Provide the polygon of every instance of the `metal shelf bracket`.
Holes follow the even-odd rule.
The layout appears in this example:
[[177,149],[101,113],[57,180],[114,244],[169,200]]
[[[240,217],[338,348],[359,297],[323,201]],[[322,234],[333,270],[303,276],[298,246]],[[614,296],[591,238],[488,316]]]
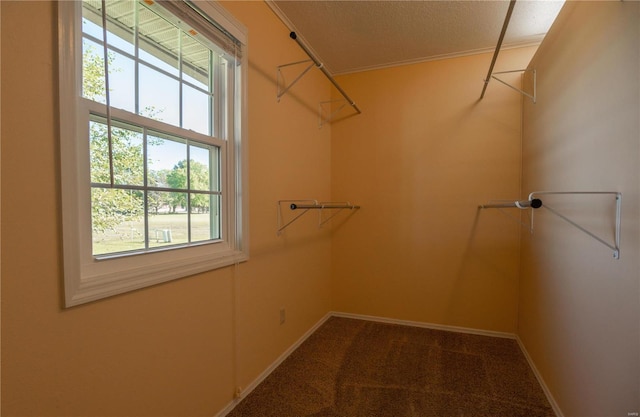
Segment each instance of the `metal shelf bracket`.
[[[505,208],[518,208],[522,210],[530,208],[535,209],[543,207],[550,212],[578,229],[609,248],[613,251],[613,256],[616,260],[620,258],[620,241],[621,219],[621,207],[622,193],[611,191],[580,191],[576,192],[570,191],[565,192],[551,191],[547,192],[530,192],[528,200],[501,202],[492,202],[478,206],[479,209],[483,209],[496,208],[501,210]],[[615,219],[614,242],[613,244],[604,239],[580,225],[555,209],[549,206],[546,201],[544,205],[541,199],[536,197],[544,195],[611,195],[615,197]],[[533,234],[534,226],[534,209],[530,214],[530,222],[529,231]],[[523,225],[525,225],[515,218],[514,219]]]
[[[295,32],[290,32],[291,39],[295,40],[304,52],[309,56],[309,60],[300,61],[288,64],[281,65],[277,67],[276,85],[277,85],[277,101],[279,102],[281,97],[314,66],[321,70],[325,76],[333,85],[344,98],[345,103],[352,107],[356,114],[361,114],[361,111],[355,103],[346,93],[327,70],[322,62],[320,62],[298,37]],[[299,65],[299,64],[310,63],[289,85],[285,85],[282,69],[289,66]],[[319,119],[319,127],[321,128],[324,123],[330,122],[333,118],[345,105],[330,113],[328,117],[324,117],[323,105],[334,102],[334,100],[320,102]]]
[[[277,66],[277,74],[276,78],[277,92],[277,101],[280,102],[280,98],[289,91],[290,88],[295,84],[312,68],[317,65],[310,59],[309,60],[305,60]],[[282,72],[282,68],[299,65],[306,63],[310,63],[289,85],[285,85],[285,81]]]
[[[319,103],[319,128],[323,128],[322,127],[324,123],[332,123],[334,116],[338,114],[348,103],[345,99],[335,99],[333,100],[323,101]],[[334,103],[338,102],[344,103],[336,109],[331,112],[330,106]]]
[[[361,207],[347,202],[319,202],[316,200],[280,200],[276,203],[278,204],[277,219],[277,226],[278,224],[277,234],[281,235],[284,229],[293,223],[310,210],[317,209],[319,210],[319,214],[318,227],[320,228],[326,223],[334,217],[341,211],[345,209],[358,209]],[[289,221],[285,222],[282,212],[282,203],[288,203],[291,211],[302,210],[301,212],[290,219]],[[327,217],[323,217],[323,210],[337,210]]]
[[531,99],[534,104],[536,103],[537,93],[537,82],[536,77],[537,77],[535,69],[522,69],[520,70],[516,70],[497,72],[492,73],[495,74],[504,74],[517,72],[521,72],[523,73],[528,72],[532,72],[533,76],[533,92],[529,93],[523,90],[513,86],[509,84],[503,80],[499,78],[494,75],[491,75],[491,78],[499,82]]
[[[616,260],[620,258],[620,240],[621,218],[621,207],[622,193],[619,192],[607,191],[586,192],[580,191],[578,192],[532,192],[529,196],[530,201],[534,196],[547,195],[610,195],[615,196],[616,203],[615,212],[615,220],[614,243],[612,244],[583,227],[551,207],[546,202],[544,207],[552,213],[604,245],[613,250],[613,256]],[[531,230],[533,230],[533,214],[531,217]]]

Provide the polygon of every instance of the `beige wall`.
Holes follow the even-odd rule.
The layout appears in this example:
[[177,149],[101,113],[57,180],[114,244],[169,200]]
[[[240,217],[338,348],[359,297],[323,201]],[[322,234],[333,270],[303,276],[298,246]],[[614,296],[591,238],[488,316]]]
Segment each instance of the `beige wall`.
[[[330,198],[330,126],[317,129],[317,103],[330,97],[330,85],[318,71],[308,74],[280,104],[276,103],[275,66],[304,59],[304,54],[288,36],[288,32],[263,2],[224,3],[249,30],[249,82],[251,259],[247,263],[69,309],[63,309],[58,138],[56,10],[55,2],[1,2],[2,51],[2,352],[2,416],[111,416],[214,415],[230,401],[237,386],[245,387],[330,309],[330,234],[326,231],[318,231],[312,218],[302,220],[280,237],[276,236],[276,203],[278,199]],[[279,325],[279,308],[287,309],[287,323]]]
[[[276,99],[276,66],[306,58],[264,2],[223,2],[224,6],[249,29],[250,262],[69,309],[62,309],[62,284],[55,2],[1,2],[2,194],[2,415],[75,416],[106,415],[115,416],[214,415],[231,401],[236,387],[245,387],[330,310],[519,334],[566,416],[621,415],[638,410],[639,337],[638,320],[638,165],[639,159],[638,2],[570,4],[535,58],[539,88],[538,105],[526,104],[522,120],[522,96],[493,81],[483,101],[478,101],[491,53],[338,77],[340,83],[364,113],[317,128],[317,105],[333,93],[320,71],[311,71],[277,104]],[[525,197],[530,190],[611,189],[624,192],[622,258],[615,262],[608,249],[540,210],[532,237],[507,213],[476,208],[489,200]],[[307,215],[276,236],[276,201],[288,199],[348,200],[363,207],[349,216],[339,215],[333,225],[318,231],[315,215]],[[495,70],[525,68],[535,48],[502,51]],[[606,232],[611,225],[597,212],[593,226]],[[279,325],[279,309],[287,308],[287,323]]]
[[[538,73],[538,103],[524,105],[524,191],[544,191],[609,190],[622,192],[622,225],[621,258],[614,260],[610,249],[542,209],[536,215],[534,235],[523,234],[519,326],[519,335],[565,416],[624,416],[640,411],[640,376],[639,243],[640,87],[640,4],[636,2],[571,2],[566,5],[556,23],[540,47],[531,65]],[[547,197],[546,202],[613,243],[613,199]]]
[[[337,79],[362,110],[362,114],[332,124],[332,190],[335,200],[349,200],[363,207],[335,230],[332,249],[333,309],[345,312],[511,333],[516,332],[519,255],[519,223],[497,210],[477,210],[478,205],[494,199],[518,199],[520,194],[521,150],[521,95],[495,82],[491,83],[483,100],[479,98],[492,54],[483,54],[342,76]],[[495,71],[525,68],[534,52],[534,47],[501,52]],[[519,86],[520,75],[505,79]]]

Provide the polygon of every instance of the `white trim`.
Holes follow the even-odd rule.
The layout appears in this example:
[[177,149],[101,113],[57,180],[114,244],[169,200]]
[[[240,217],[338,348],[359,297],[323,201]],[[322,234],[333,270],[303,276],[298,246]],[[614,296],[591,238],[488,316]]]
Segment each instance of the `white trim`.
[[562,412],[526,349],[520,338],[514,333],[491,331],[487,330],[470,328],[396,319],[358,314],[330,311],[305,333],[270,365],[235,398],[230,402],[219,412],[213,417],[224,417],[228,414],[281,364],[320,327],[331,317],[337,317],[392,324],[470,334],[501,338],[514,339],[517,343],[533,372],[553,410],[556,417],[564,417]]
[[[273,0],[265,0],[265,3],[287,28],[291,32],[295,32],[298,39],[307,47],[313,56],[320,57],[320,56],[305,38],[303,34],[301,33],[293,23]],[[323,66],[334,76],[334,72],[331,70],[330,66],[323,62],[322,61]]]
[[516,335],[512,333],[492,331],[486,330],[453,326],[413,321],[394,319],[390,318],[357,314],[337,312],[331,312],[332,316],[370,321],[384,323],[424,328],[447,331],[461,333],[480,335],[501,338],[516,339]]
[[[341,71],[337,71],[331,74],[337,76],[352,74],[368,71],[372,71],[402,66],[418,64],[434,61],[464,57],[494,52],[495,48],[483,48],[479,49],[458,52],[438,55],[428,57],[418,58],[400,61],[396,61],[383,64],[347,69]],[[506,44],[502,46],[501,50],[506,50],[530,47],[535,47],[539,46],[542,40],[542,37],[538,38],[532,38],[516,43]]]
[[[227,91],[233,111],[228,114],[236,120],[230,120],[225,141],[193,133],[196,139],[220,148],[223,167],[221,180],[225,194],[223,202],[227,218],[222,225],[222,241],[203,244],[195,244],[128,256],[96,257],[91,255],[90,204],[88,141],[79,138],[87,138],[88,118],[92,109],[102,109],[99,105],[81,98],[81,61],[78,57],[82,50],[81,37],[81,2],[60,2],[58,10],[60,74],[60,118],[61,177],[65,308],[203,272],[228,266],[248,260],[248,202],[247,189],[247,113],[236,114],[247,110],[247,54],[243,55],[239,64],[230,70],[229,79],[234,81],[235,91]],[[222,24],[233,24],[233,30],[240,40],[246,43],[246,28],[234,19],[222,6],[207,0],[201,4],[217,18],[224,16]],[[179,132],[178,136],[185,137],[182,132],[173,127],[145,118],[141,125],[167,133]],[[115,115],[126,122],[136,124],[137,116],[113,108]]]
[[[328,64],[324,63],[325,68],[330,72],[332,76],[346,75],[350,74],[385,69],[434,61],[468,56],[494,52],[495,48],[482,48],[450,53],[390,62],[382,64],[378,64],[367,66],[336,71],[332,70]],[[306,45],[316,57],[321,57],[305,40],[303,35],[299,32],[294,24],[280,8],[274,0],[265,0],[265,3],[287,28],[290,31],[296,32],[297,37]],[[502,45],[501,50],[515,49],[533,46],[539,46],[545,35],[543,34],[538,34],[513,42]]]
[[527,361],[529,365],[533,371],[549,402],[554,412],[557,417],[565,417],[561,410],[559,406],[555,400],[550,390],[546,384],[542,376],[535,365],[524,344],[520,338],[516,334],[516,340]]
[[223,408],[215,417],[223,417],[230,413],[233,409],[261,383],[304,342],[333,315],[330,311],[307,331],[293,344],[284,352],[270,365],[255,379],[245,388],[241,390],[239,395]]
[[[461,333],[471,334],[510,339],[517,339],[516,335],[511,333],[491,331],[486,330],[434,324],[430,323],[411,321],[394,319],[382,317],[357,314],[340,312],[330,311],[305,333],[270,365],[235,398],[224,407],[215,417],[224,417],[228,414],[247,396],[261,383],[304,342],[321,326],[331,317],[337,317],[384,323],[440,330]],[[542,385],[546,395],[547,393],[546,386]],[[552,407],[556,403],[551,401]],[[557,417],[563,417],[560,413]],[[525,352],[525,357],[528,357]],[[534,368],[537,377],[538,375]]]

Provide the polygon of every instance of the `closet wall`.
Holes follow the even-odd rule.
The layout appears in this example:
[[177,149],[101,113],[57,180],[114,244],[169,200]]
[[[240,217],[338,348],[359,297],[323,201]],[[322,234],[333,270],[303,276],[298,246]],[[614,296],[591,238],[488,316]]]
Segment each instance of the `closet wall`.
[[[330,126],[317,128],[317,102],[330,98],[330,84],[318,70],[308,73],[280,103],[276,103],[275,66],[304,59],[305,55],[289,37],[286,29],[263,2],[223,2],[237,19],[249,28],[249,81],[250,262],[68,309],[63,309],[58,130],[57,2],[1,2],[2,73],[2,233],[2,416],[177,416],[214,415],[232,400],[236,387],[245,387],[330,310],[330,234],[318,229],[312,217],[302,219],[279,238],[276,234],[276,203],[278,199],[309,198],[330,199]],[[286,307],[286,324],[279,325],[279,310]]]
[[[488,53],[341,76],[337,80],[363,111],[362,115],[346,118],[332,124],[332,191],[334,200],[352,200],[363,208],[334,229],[332,248],[333,309],[338,311],[444,325],[511,333],[516,332],[519,261],[519,212],[478,209],[478,205],[494,199],[516,199],[520,198],[521,150],[521,95],[495,81],[490,84],[484,99],[479,98],[492,55]],[[495,71],[525,69],[536,48],[521,48],[501,51]],[[519,73],[502,78],[517,86],[522,82]]]
[[[246,387],[330,310],[519,334],[566,415],[623,415],[638,411],[639,334],[638,323],[638,224],[639,102],[638,2],[611,2],[606,5],[577,2],[566,9],[534,60],[539,79],[539,104],[524,103],[524,175],[522,188],[522,96],[493,81],[483,101],[478,101],[491,53],[342,76],[337,79],[364,112],[317,128],[318,102],[336,94],[319,71],[311,71],[277,104],[275,67],[307,58],[264,2],[223,2],[224,6],[249,29],[250,262],[69,309],[63,309],[58,132],[56,2],[1,2],[2,270],[2,415],[76,416],[99,415],[126,416],[214,415],[231,401],[237,388]],[[534,235],[520,232],[519,212],[477,209],[477,205],[495,199],[523,198],[530,190],[575,189],[614,189],[624,193],[622,256],[615,262],[607,248],[541,212]],[[307,215],[276,236],[276,201],[283,199],[348,200],[363,207],[350,216],[340,213],[328,228],[318,229],[315,216]],[[536,48],[501,51],[496,71],[525,68]],[[286,308],[286,323],[279,324],[280,308]],[[519,75],[504,78],[518,85]]]
[[[640,292],[639,235],[640,95],[640,4],[636,2],[568,2],[537,52],[531,64],[538,72],[538,104],[524,104],[524,191],[622,191],[621,259],[615,260],[610,249],[542,208],[536,214],[533,235],[523,233],[519,326],[518,333],[549,387],[565,416],[627,416],[640,411]],[[613,242],[615,214],[613,197],[548,197],[543,201],[609,242]]]

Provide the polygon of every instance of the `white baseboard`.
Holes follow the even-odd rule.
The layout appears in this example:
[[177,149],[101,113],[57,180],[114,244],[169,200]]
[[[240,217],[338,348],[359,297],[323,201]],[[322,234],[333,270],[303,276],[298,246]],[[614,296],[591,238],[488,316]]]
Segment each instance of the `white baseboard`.
[[557,417],[565,417],[538,370],[521,340],[516,334],[461,327],[435,324],[429,323],[400,320],[381,317],[347,313],[336,312],[332,312],[332,316],[349,318],[403,325],[425,328],[464,333],[504,338],[515,339],[522,352],[535,375],[554,412]]
[[385,323],[432,329],[439,330],[462,333],[473,334],[494,337],[516,339],[516,335],[512,333],[492,331],[486,330],[453,326],[429,323],[395,319],[375,316],[337,312],[331,312],[331,316],[364,320]]
[[520,338],[516,335],[516,340],[527,361],[528,362],[545,394],[554,412],[557,417],[564,417],[563,413],[554,398],[541,375],[523,343]]
[[231,401],[228,405],[215,415],[215,417],[224,417],[231,412],[240,401],[249,394],[262,382],[310,336],[331,317],[338,317],[385,323],[447,331],[503,338],[515,339],[539,382],[553,410],[557,417],[564,417],[559,407],[532,360],[520,338],[515,334],[511,333],[437,324],[396,319],[358,314],[338,312],[333,311],[328,313],[306,332],[292,345],[284,352],[252,382],[245,388],[239,396]]
[[285,360],[310,336],[332,316],[332,313],[328,313],[323,317],[317,323],[308,330],[292,345],[284,352],[269,366],[236,397],[224,408],[220,412],[215,415],[215,417],[223,417],[230,413],[240,401],[248,395],[262,382]]

